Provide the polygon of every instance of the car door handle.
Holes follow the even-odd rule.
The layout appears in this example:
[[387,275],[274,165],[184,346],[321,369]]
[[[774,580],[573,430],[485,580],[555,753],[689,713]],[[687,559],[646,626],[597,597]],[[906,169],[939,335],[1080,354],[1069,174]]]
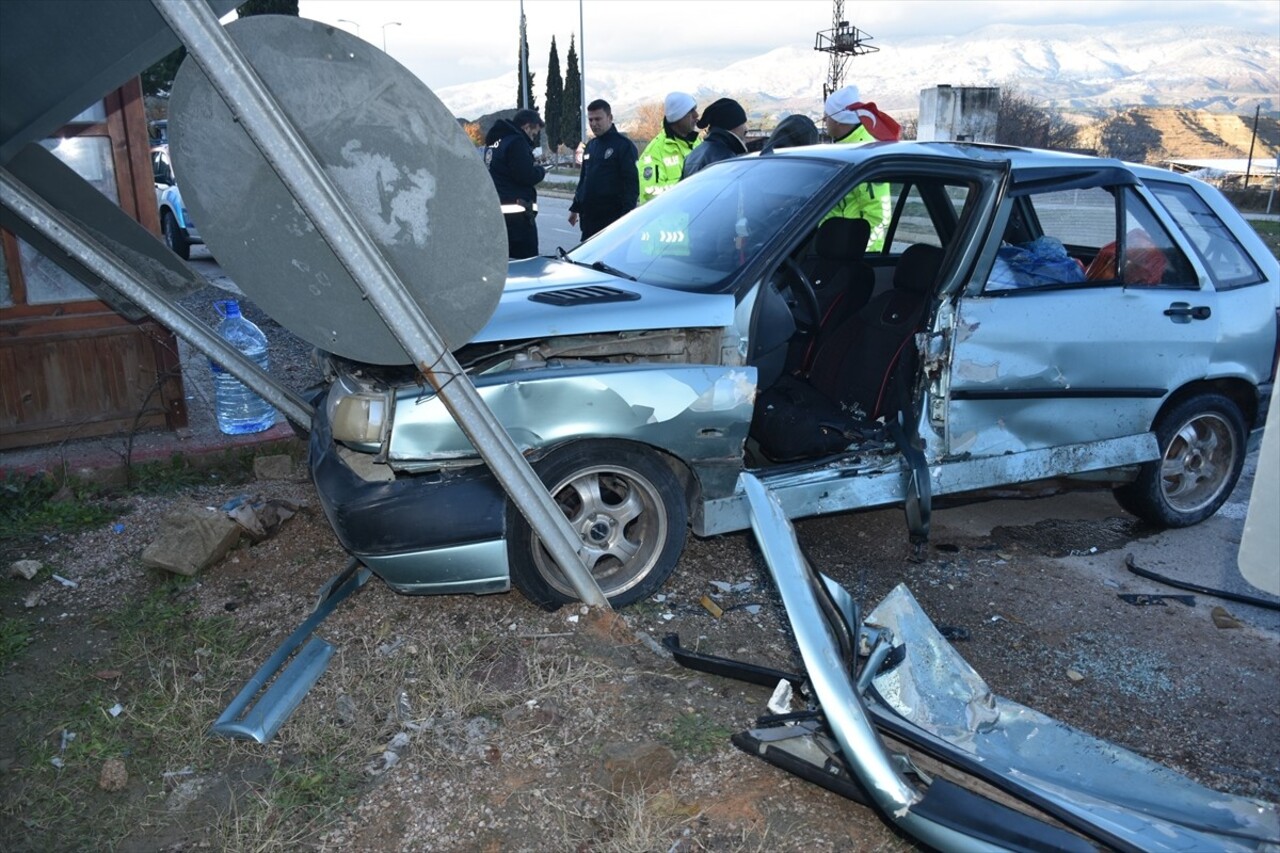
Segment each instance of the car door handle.
[[1211,315],[1211,310],[1209,306],[1193,306],[1185,302],[1175,302],[1162,312],[1176,323],[1189,323],[1192,319],[1199,320],[1208,319]]

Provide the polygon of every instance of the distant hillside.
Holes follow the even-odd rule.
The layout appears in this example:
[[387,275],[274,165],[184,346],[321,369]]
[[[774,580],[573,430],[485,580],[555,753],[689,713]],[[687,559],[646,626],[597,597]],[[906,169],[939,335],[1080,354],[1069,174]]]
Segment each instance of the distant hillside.
[[[1244,158],[1250,154],[1254,115],[1235,115],[1169,108],[1136,107],[1110,113],[1100,119],[1087,122],[1081,127],[1080,146],[1097,150],[1102,154],[1135,162],[1154,163],[1169,159]],[[1253,155],[1256,159],[1274,158],[1280,150],[1280,119],[1263,115],[1259,120]]]
[[[1095,114],[1132,107],[1173,107],[1252,116],[1255,105],[1275,116],[1280,109],[1280,46],[1275,33],[1220,28],[1134,27],[1099,28],[1074,25],[1027,27],[991,25],[961,37],[927,37],[879,43],[879,52],[854,58],[848,66],[846,81],[857,84],[865,97],[899,117],[910,117],[918,109],[919,91],[939,85],[1013,87],[1038,102],[1073,112]],[[826,55],[813,51],[811,44],[787,44],[761,55],[724,66],[709,66],[701,56],[691,55],[687,62],[629,63],[590,60],[583,79],[589,96],[609,99],[619,124],[626,125],[642,105],[658,103],[671,90],[688,91],[704,105],[723,95],[739,99],[752,121],[766,126],[791,112],[819,116],[827,69]],[[440,89],[436,92],[455,115],[471,117],[510,107],[516,74],[515,68],[499,78]],[[544,92],[536,91],[539,106]]]

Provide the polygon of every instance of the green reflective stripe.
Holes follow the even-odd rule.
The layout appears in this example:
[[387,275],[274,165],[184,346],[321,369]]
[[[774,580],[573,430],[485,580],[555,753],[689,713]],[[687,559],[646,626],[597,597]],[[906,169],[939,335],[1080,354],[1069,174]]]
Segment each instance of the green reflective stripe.
[[688,256],[690,252],[688,237],[689,214],[685,213],[677,213],[657,218],[640,236],[642,251],[648,256]]

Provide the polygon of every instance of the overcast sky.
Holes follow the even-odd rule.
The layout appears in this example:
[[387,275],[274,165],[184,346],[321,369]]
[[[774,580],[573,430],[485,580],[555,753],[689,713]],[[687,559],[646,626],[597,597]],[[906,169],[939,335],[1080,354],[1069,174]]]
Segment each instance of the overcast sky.
[[[833,4],[830,0],[583,0],[581,20],[586,34],[584,62],[588,78],[592,61],[731,62],[787,45],[813,46],[816,32],[831,28]],[[511,72],[517,56],[520,0],[300,0],[300,15],[344,28],[380,48],[385,37],[387,51],[433,89],[489,79]],[[1141,21],[1152,25],[1231,26],[1280,37],[1280,4],[1273,0],[1098,0],[945,0],[846,0],[844,17],[880,45],[922,36],[959,35],[992,23],[1031,27],[1059,24],[1081,24],[1102,28]],[[546,71],[551,37],[555,36],[563,72],[571,35],[581,47],[579,0],[524,0],[532,69],[540,82]]]

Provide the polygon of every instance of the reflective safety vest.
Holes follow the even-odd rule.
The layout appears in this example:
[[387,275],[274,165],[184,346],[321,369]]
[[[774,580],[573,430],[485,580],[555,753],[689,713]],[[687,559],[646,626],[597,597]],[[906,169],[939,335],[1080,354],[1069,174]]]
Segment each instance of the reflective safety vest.
[[642,204],[662,193],[679,181],[682,175],[684,161],[690,152],[702,142],[700,137],[692,143],[678,137],[668,135],[665,128],[646,146],[637,163],[637,168],[639,175],[639,195],[638,204]]
[[[858,185],[825,216],[822,221],[832,218],[860,218],[866,220],[871,228],[871,237],[866,251],[883,251],[892,209],[889,183],[869,183]],[[856,129],[836,143],[842,144],[862,144],[877,140],[860,124]]]

